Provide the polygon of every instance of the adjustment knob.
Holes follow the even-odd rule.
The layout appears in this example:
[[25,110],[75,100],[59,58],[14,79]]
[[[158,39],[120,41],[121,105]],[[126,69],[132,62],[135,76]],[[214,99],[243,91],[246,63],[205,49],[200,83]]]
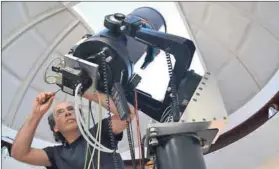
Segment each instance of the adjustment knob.
[[115,13],[114,15],[115,19],[119,20],[120,21],[125,19],[127,17],[123,14],[119,13]]

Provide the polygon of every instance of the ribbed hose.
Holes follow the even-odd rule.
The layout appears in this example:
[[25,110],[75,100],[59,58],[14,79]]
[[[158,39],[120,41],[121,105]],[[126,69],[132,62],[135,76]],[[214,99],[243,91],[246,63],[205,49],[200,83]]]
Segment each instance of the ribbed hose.
[[173,106],[173,121],[175,122],[179,121],[180,117],[179,108],[179,102],[177,93],[176,88],[175,82],[173,78],[173,72],[171,58],[169,53],[167,51],[166,53],[166,58],[168,67],[168,71],[170,80],[171,93],[171,97],[173,105],[172,108]]
[[110,138],[111,148],[115,150],[113,153],[113,161],[115,169],[117,169],[119,168],[118,163],[116,151],[115,139],[112,130],[112,124],[110,110],[109,92],[108,85],[107,73],[106,66],[106,56],[103,51],[102,53],[101,51],[102,57],[102,66],[104,81],[104,85],[106,96],[107,107],[108,115],[108,126],[109,134]]
[[131,132],[130,127],[131,129],[130,125],[131,125],[127,120],[127,125],[126,130],[127,128],[127,134],[129,146],[131,156],[133,168],[136,169],[137,169],[136,166],[135,158],[135,154],[134,150],[133,141],[131,137]]

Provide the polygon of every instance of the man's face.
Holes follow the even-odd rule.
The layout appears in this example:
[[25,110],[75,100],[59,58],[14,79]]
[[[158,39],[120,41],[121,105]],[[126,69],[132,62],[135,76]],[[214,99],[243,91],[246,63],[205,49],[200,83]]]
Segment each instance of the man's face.
[[60,132],[63,134],[63,133],[75,130],[78,128],[75,115],[74,108],[73,106],[67,103],[61,103],[56,106],[53,113],[54,113],[55,124],[54,131],[57,132],[59,131]]

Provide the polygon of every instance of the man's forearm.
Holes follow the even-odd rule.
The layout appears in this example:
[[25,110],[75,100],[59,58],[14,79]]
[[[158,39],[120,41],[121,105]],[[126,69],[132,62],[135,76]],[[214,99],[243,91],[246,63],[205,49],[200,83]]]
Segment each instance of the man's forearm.
[[20,159],[30,151],[31,144],[36,130],[39,123],[42,117],[39,114],[31,113],[27,120],[20,130],[18,132],[15,140],[12,146],[12,150],[11,152],[13,157],[17,159]]

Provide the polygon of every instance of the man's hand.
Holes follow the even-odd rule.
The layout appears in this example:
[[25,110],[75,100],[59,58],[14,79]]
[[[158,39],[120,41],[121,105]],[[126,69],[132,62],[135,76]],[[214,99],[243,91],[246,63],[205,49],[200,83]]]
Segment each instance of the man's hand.
[[33,109],[32,113],[36,113],[35,114],[43,116],[48,110],[50,107],[54,99],[54,94],[55,96],[54,92],[43,92],[41,93],[37,96],[35,101],[33,103]]

